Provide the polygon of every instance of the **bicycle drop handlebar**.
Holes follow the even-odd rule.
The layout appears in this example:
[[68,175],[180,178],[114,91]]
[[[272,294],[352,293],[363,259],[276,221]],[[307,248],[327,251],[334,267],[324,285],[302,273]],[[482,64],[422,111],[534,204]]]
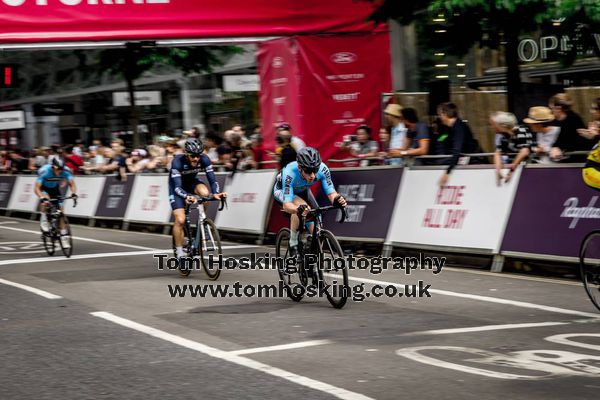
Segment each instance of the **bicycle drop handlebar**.
[[192,205],[196,204],[196,206],[198,206],[206,202],[215,201],[220,201],[220,205],[218,209],[218,211],[222,211],[227,205],[226,197],[223,197],[219,199],[214,198],[212,195],[208,197],[199,196],[197,195],[188,195],[197,199],[198,201],[197,203],[187,204],[186,202],[186,209],[188,209],[192,208]]
[[70,195],[72,196],[63,197],[65,196],[60,196],[56,198],[51,199],[47,199],[45,198],[41,199],[41,202],[44,203],[48,202],[49,203],[57,203],[62,201],[71,199],[74,200],[73,207],[75,207],[77,206],[77,202],[78,196],[74,195]]
[[347,215],[346,211],[346,207],[342,207],[335,205],[330,206],[320,207],[313,209],[309,210],[307,215],[305,218],[308,220],[313,220],[319,215],[323,214],[328,211],[332,209],[340,209],[341,211],[341,216],[339,220],[336,222],[341,223],[343,223],[346,219]]

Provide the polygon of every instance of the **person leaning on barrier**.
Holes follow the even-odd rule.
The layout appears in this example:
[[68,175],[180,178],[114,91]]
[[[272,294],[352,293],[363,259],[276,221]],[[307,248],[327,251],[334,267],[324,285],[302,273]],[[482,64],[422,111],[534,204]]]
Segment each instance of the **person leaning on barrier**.
[[[392,157],[396,156],[396,157],[400,156],[400,152],[407,149],[406,140],[406,136],[407,130],[402,117],[402,107],[398,104],[388,104],[384,111],[385,118],[391,127],[391,129],[388,156]],[[387,161],[389,165],[402,165],[404,161],[400,158],[393,158]]]
[[479,147],[477,142],[474,138],[470,128],[464,121],[459,118],[458,109],[454,103],[447,102],[439,105],[437,109],[438,116],[441,120],[442,124],[450,128],[447,140],[449,140],[447,147],[451,153],[451,157],[449,161],[449,166],[438,182],[439,186],[444,186],[447,182],[450,174],[459,162],[462,153],[474,153],[478,151]]
[[[407,149],[399,151],[399,155],[413,157],[415,156],[428,155],[430,147],[430,127],[425,123],[419,121],[417,113],[414,108],[403,108],[401,112],[404,123],[407,129]],[[422,161],[418,159],[414,161],[416,165],[423,165]]]
[[[500,186],[503,180],[508,183],[519,164],[528,158],[531,152],[531,148],[535,146],[536,142],[532,133],[528,127],[519,125],[516,117],[511,113],[500,111],[492,114],[490,118],[490,124],[496,132],[496,149],[494,157],[497,184]],[[505,177],[502,173],[503,166],[510,170]],[[518,155],[513,156],[514,152]]]
[[585,155],[579,156],[569,156],[566,160],[563,153],[573,151],[589,151],[594,146],[595,142],[578,133],[578,129],[584,129],[585,125],[581,117],[572,110],[572,99],[565,93],[560,93],[553,96],[550,100],[549,105],[556,119],[555,124],[560,128],[560,132],[556,141],[550,151],[550,156],[554,161],[578,162],[583,162],[587,159]]
[[[355,135],[351,136],[344,140],[342,145],[342,149],[349,151],[352,156],[359,158],[376,157],[379,149],[377,142],[371,140],[371,129],[368,125],[362,124],[355,131]],[[375,164],[374,160],[361,160],[360,166],[367,166]]]
[[592,118],[588,125],[588,129],[581,128],[577,130],[579,134],[589,140],[596,141],[600,138],[600,97],[595,98],[590,107],[590,113]]
[[536,144],[531,151],[538,155],[538,161],[541,163],[550,163],[551,161],[547,154],[549,152],[561,129],[553,125],[554,116],[549,108],[542,106],[537,106],[529,108],[528,115],[523,121],[528,125],[535,136]]

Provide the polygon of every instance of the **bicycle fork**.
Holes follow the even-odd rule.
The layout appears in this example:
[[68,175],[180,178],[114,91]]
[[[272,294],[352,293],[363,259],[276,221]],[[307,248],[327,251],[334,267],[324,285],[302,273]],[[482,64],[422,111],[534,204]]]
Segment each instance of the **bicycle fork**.
[[196,243],[202,246],[202,251],[211,251],[215,250],[214,242],[214,238],[212,232],[210,228],[204,224],[206,216],[203,206],[198,208],[199,216],[197,224],[197,228]]

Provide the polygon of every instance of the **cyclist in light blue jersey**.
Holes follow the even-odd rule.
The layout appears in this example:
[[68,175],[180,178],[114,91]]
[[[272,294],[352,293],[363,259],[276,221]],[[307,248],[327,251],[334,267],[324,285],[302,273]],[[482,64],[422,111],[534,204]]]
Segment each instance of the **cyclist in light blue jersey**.
[[347,204],[345,199],[337,193],[333,184],[329,168],[322,162],[319,152],[311,147],[305,147],[297,152],[297,161],[289,163],[278,175],[273,191],[274,197],[283,207],[284,211],[291,215],[290,236],[290,256],[295,257],[297,253],[300,220],[299,216],[307,216],[309,209],[309,204],[313,207],[319,206],[310,190],[310,186],[314,185],[317,181],[321,182],[323,190],[331,202],[343,207]]
[[[38,177],[35,184],[34,193],[41,199],[54,199],[61,196],[61,188],[68,184],[71,190],[72,195],[76,197],[76,186],[70,169],[65,164],[65,160],[61,158],[55,157],[50,164],[44,165],[38,172]],[[48,233],[49,227],[45,211],[46,205],[42,202],[40,205],[41,218],[40,219],[41,230]],[[63,210],[63,202],[59,203],[60,210]],[[66,235],[66,231],[60,233]],[[60,228],[65,229],[62,225]]]

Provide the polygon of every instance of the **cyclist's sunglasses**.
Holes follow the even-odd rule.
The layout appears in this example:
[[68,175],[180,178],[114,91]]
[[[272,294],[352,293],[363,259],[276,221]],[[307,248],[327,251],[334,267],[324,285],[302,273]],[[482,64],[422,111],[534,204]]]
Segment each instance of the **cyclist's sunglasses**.
[[317,174],[318,168],[307,168],[301,167],[302,171],[309,175],[313,173]]
[[198,159],[202,156],[199,154],[187,153],[187,156],[190,158]]

